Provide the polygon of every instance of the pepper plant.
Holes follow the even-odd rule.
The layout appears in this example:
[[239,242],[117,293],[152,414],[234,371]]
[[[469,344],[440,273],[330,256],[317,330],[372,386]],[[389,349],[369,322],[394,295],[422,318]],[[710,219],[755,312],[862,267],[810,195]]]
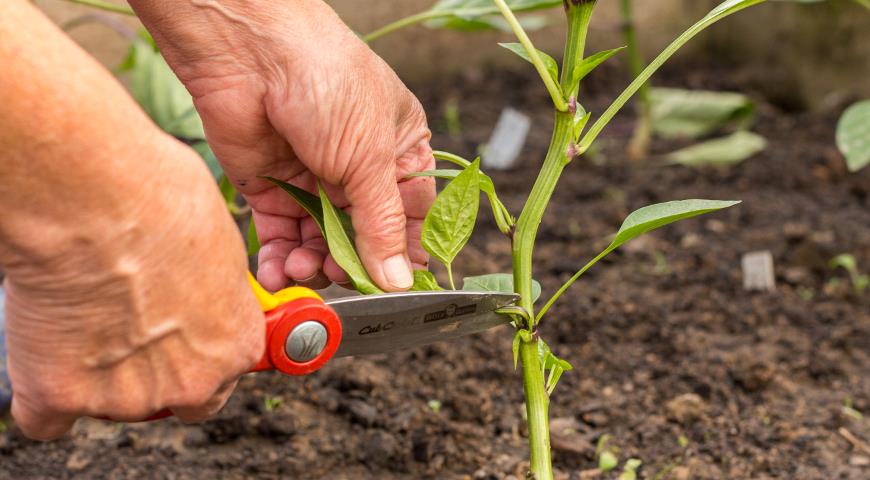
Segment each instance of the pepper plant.
[[[518,293],[519,303],[500,312],[511,317],[515,329],[512,345],[515,368],[521,364],[529,436],[530,462],[529,479],[549,480],[553,479],[549,432],[549,400],[562,374],[574,367],[558,356],[546,344],[541,326],[551,308],[586,271],[610,253],[635,237],[680,220],[727,208],[740,202],[696,199],[666,202],[641,208],[626,217],[607,248],[593,257],[536,309],[541,287],[533,278],[534,249],[538,228],[563,170],[588,151],[611,120],[677,50],[702,31],[725,17],[766,0],[725,0],[666,47],[663,52],[638,73],[625,90],[602,113],[595,115],[584,108],[582,81],[596,67],[621,51],[622,47],[587,55],[585,45],[596,0],[440,0],[429,10],[391,24],[363,37],[368,42],[398,29],[421,22],[433,27],[475,30],[486,28],[503,28],[514,32],[519,42],[501,45],[533,64],[552,100],[554,123],[550,144],[535,182],[521,211],[516,216],[499,200],[493,180],[480,169],[480,159],[470,161],[446,152],[435,152],[436,159],[453,164],[456,168],[417,173],[449,180],[425,218],[421,239],[424,248],[447,268],[448,288],[458,288],[451,265],[471,236],[479,212],[481,192],[486,195],[497,226],[512,248],[512,271],[464,278],[460,288],[471,290],[487,290]],[[317,223],[337,264],[345,270],[355,288],[362,294],[382,293],[364,269],[354,245],[354,235],[349,216],[331,203],[321,184],[316,194],[277,179],[269,178],[301,205]],[[564,7],[568,28],[562,63],[536,49],[517,13],[553,7],[560,4]],[[428,270],[415,271],[414,290],[436,290],[443,289]],[[187,109],[173,108],[166,128],[186,125],[198,130]],[[101,0],[73,0],[106,9]],[[152,50],[144,49],[139,51],[151,58]],[[635,471],[637,463],[625,468]],[[164,110],[154,110],[153,117]]]
[[[549,437],[549,400],[561,375],[573,367],[569,362],[557,356],[544,341],[541,324],[551,308],[577,279],[602,258],[637,236],[677,221],[733,206],[739,202],[696,199],[666,202],[641,208],[627,216],[607,248],[589,261],[537,309],[536,303],[541,287],[533,279],[533,260],[536,235],[546,209],[563,170],[590,149],[602,131],[627,102],[676,51],[701,31],[728,16],[765,0],[726,0],[683,33],[643,70],[606,110],[595,116],[584,108],[581,82],[588,73],[622,49],[614,49],[587,55],[585,51],[586,38],[596,0],[563,0],[569,29],[561,68],[555,59],[536,49],[511,6],[523,11],[551,6],[552,2],[493,0],[440,1],[435,7],[449,5],[454,9],[448,12],[434,9],[364,38],[372,39],[406,25],[420,21],[445,18],[473,24],[498,12],[519,41],[502,45],[532,63],[552,99],[555,120],[550,144],[536,181],[519,215],[514,216],[499,199],[492,179],[481,170],[479,158],[471,161],[446,152],[435,152],[436,158],[459,167],[415,174],[442,178],[450,181],[439,194],[425,219],[421,238],[424,248],[447,269],[449,288],[457,288],[451,265],[472,234],[479,209],[481,192],[487,196],[496,224],[512,247],[512,271],[463,279],[462,288],[514,292],[520,295],[519,304],[501,311],[512,318],[515,329],[512,346],[515,365],[521,364],[529,435],[530,461],[529,478],[552,480],[552,464]],[[362,293],[379,293],[354,251],[353,236],[347,217],[333,207],[322,188],[319,197],[287,183],[272,178],[316,219],[337,262],[348,274],[355,287]],[[429,290],[441,288],[429,271],[417,271],[414,289]]]

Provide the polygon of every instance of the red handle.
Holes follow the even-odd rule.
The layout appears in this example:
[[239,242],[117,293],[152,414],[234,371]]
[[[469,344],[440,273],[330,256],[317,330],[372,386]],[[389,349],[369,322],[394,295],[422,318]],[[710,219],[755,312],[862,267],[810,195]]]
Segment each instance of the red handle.
[[[321,300],[314,298],[300,298],[281,305],[265,313],[266,327],[266,349],[261,359],[249,372],[277,370],[287,375],[300,376],[312,373],[323,367],[335,354],[341,341],[342,333],[341,321],[335,311]],[[295,360],[287,351],[290,344],[289,338],[291,334],[304,336],[295,340],[295,346],[302,345],[302,351],[296,352],[314,356],[306,360]],[[142,421],[153,421],[173,416],[169,409],[163,409]],[[326,336],[325,343],[319,353],[315,351],[321,346],[323,332]],[[306,332],[293,332],[299,326],[305,324]]]

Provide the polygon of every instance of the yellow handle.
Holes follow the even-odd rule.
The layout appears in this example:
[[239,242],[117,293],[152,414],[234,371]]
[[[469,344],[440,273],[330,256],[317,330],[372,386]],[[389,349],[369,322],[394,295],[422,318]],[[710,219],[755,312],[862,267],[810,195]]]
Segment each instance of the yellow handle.
[[303,287],[296,286],[283,289],[272,295],[259,284],[253,275],[249,271],[248,276],[249,282],[254,293],[264,313],[270,311],[286,303],[302,298],[310,298],[322,301],[322,299],[317,293],[310,289]]

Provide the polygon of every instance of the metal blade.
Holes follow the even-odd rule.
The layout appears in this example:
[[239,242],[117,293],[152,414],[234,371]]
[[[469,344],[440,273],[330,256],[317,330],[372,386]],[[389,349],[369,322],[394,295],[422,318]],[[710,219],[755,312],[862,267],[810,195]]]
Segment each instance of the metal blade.
[[514,304],[518,299],[518,295],[491,292],[445,291],[428,292],[410,292],[340,298],[325,302],[337,312],[343,327],[342,340],[335,357],[381,353],[418,346],[480,332],[510,322],[510,317],[494,313],[499,308]]

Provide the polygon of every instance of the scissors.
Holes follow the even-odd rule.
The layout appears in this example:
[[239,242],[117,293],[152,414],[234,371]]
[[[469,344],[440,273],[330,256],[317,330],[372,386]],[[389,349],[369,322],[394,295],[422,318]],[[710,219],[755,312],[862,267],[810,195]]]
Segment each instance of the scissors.
[[[511,317],[497,313],[498,309],[515,304],[520,297],[516,294],[492,292],[454,291],[426,291],[391,293],[324,300],[314,291],[303,287],[290,287],[273,294],[266,290],[249,274],[249,282],[264,313],[266,325],[266,348],[260,360],[248,373],[275,370],[291,376],[308,375],[320,369],[334,357],[379,354],[469,335],[511,322]],[[173,415],[169,410],[162,410],[146,420],[156,420]]]

